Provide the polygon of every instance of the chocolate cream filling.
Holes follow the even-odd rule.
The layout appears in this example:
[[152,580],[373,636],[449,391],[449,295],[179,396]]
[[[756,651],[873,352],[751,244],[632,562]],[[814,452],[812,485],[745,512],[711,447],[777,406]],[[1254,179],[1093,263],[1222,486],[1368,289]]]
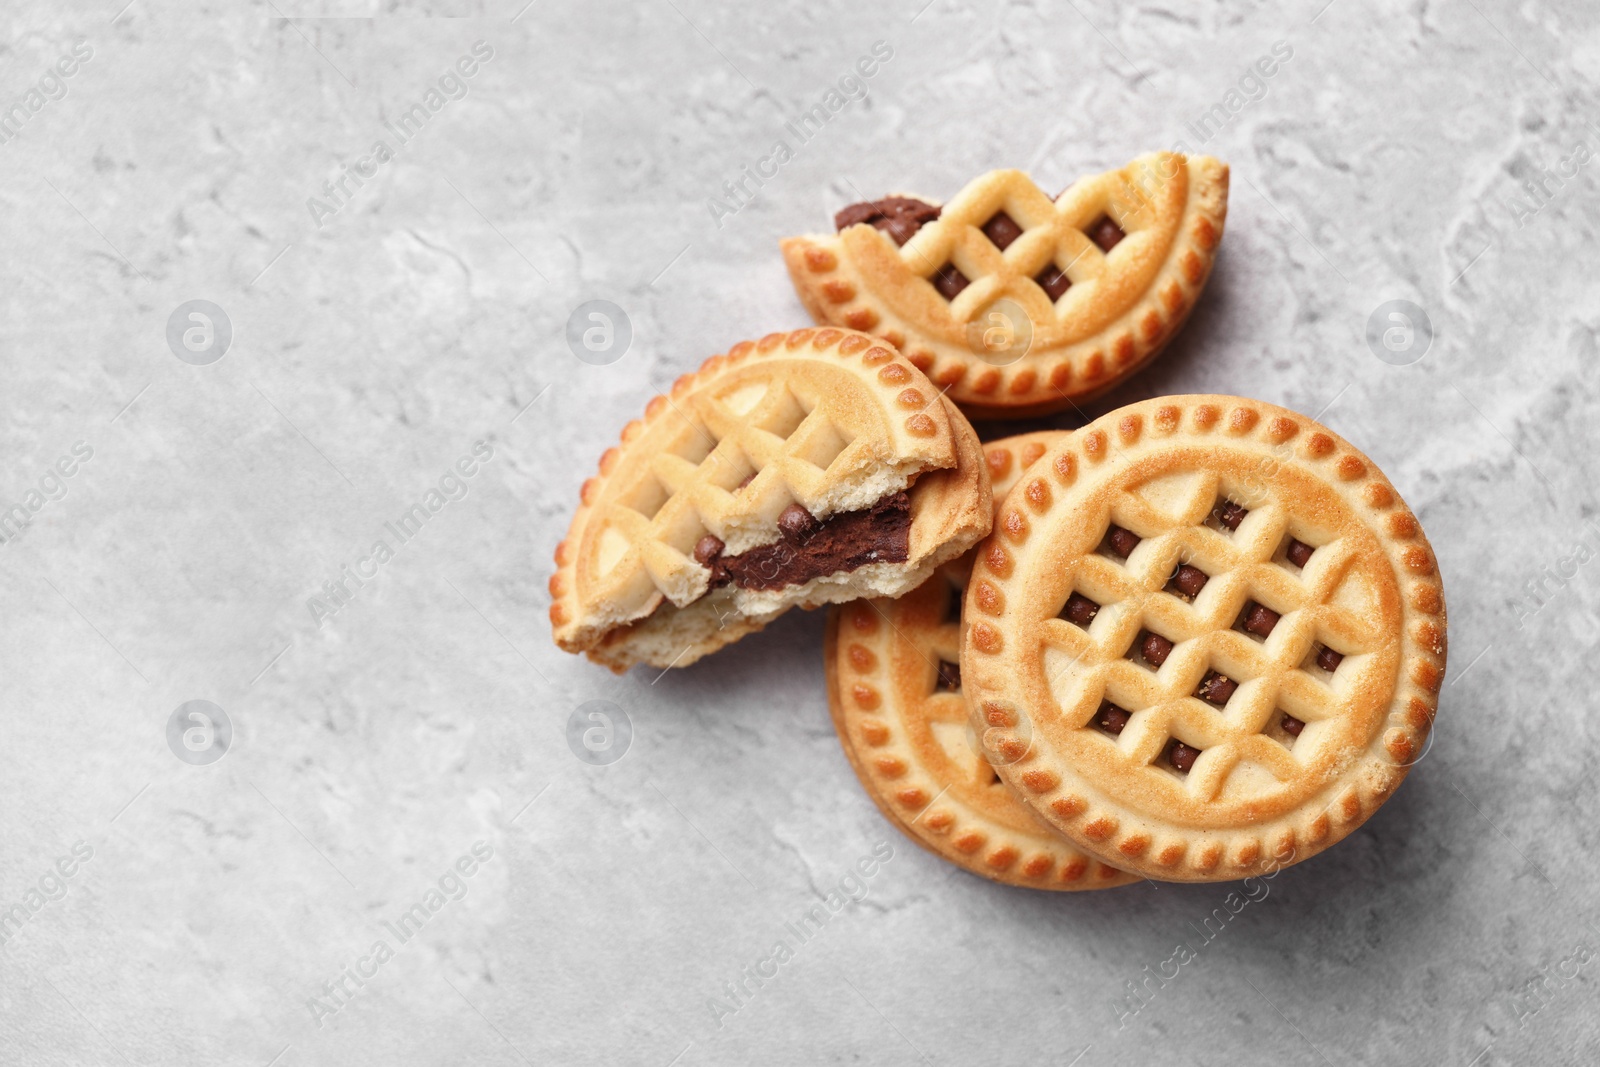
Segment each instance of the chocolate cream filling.
[[712,571],[710,589],[730,584],[752,590],[773,590],[876,563],[899,563],[908,560],[911,519],[909,496],[903,491],[883,498],[869,508],[836,514],[824,520],[818,520],[798,504],[791,504],[778,516],[779,540],[735,555],[723,555],[724,543],[712,534],[705,535],[694,545],[693,558]]
[[868,223],[885,232],[902,247],[924,224],[939,218],[942,208],[914,198],[904,197],[887,197],[881,200],[850,205],[835,214],[836,231],[841,231],[852,225]]

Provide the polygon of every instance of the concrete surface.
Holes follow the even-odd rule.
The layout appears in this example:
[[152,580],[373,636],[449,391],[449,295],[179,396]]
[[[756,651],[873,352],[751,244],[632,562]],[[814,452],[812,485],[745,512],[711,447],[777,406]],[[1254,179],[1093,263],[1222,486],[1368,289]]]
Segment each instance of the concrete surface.
[[[0,649],[0,909],[16,907],[0,952],[0,1062],[7,1064],[957,1064],[1581,1063],[1596,1059],[1597,623],[1596,93],[1600,20],[1580,2],[1308,3],[739,5],[687,0],[591,5],[564,0],[273,0],[219,4],[24,1],[2,16],[0,102],[22,102],[1,153],[0,506],[21,505],[29,525],[0,548],[6,602]],[[1207,296],[1169,354],[1090,411],[1173,391],[1241,392],[1321,416],[1378,460],[1425,523],[1446,576],[1453,650],[1435,744],[1393,802],[1347,843],[1282,875],[1210,943],[1195,934],[1229,887],[1169,886],[1060,897],[1001,888],[953,871],[897,837],[856,785],[825,716],[818,616],[797,615],[688,671],[614,678],[550,645],[545,584],[581,479],[651,394],[732,341],[804,322],[774,246],[854,199],[896,189],[947,197],[978,170],[1022,165],[1047,188],[1180,142],[1233,165],[1227,239]],[[882,41],[893,55],[743,203],[723,193]],[[795,919],[883,841],[894,850],[852,902],[760,984],[746,979]],[[591,299],[622,307],[633,338],[613,363],[580,362],[565,343],[568,315]],[[1367,345],[1368,318],[1391,299],[1422,307],[1435,336],[1394,365]],[[577,758],[568,719],[597,699],[622,709],[632,730],[620,761]],[[1184,939],[1199,957],[1140,1001],[1124,999]],[[414,538],[387,529],[433,489],[439,506]],[[377,573],[340,606],[325,590],[348,567]]]

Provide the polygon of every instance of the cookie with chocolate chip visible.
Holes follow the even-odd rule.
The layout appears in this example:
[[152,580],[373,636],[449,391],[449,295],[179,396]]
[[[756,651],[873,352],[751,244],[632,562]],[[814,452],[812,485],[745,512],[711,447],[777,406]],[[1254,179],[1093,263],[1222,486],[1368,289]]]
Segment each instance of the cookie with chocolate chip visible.
[[567,537],[557,549],[550,616],[556,644],[620,671],[636,663],[680,668],[757,629],[788,609],[905,593],[987,533],[992,508],[986,470],[972,426],[920,372],[893,349],[853,330],[806,329],[741,343],[681,379],[623,431],[621,444],[602,456],[599,475],[586,482]]

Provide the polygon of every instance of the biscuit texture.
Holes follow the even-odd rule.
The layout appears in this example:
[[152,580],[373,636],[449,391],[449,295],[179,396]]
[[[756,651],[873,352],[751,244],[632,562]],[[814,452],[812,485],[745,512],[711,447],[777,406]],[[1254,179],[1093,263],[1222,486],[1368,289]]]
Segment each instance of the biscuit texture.
[[[972,731],[959,679],[950,675],[959,658],[959,610],[971,558],[963,557],[940,568],[930,580],[899,599],[863,600],[831,610],[824,649],[830,708],[844,750],[864,787],[886,817],[921,846],[973,873],[1003,883],[1052,890],[1082,890],[1122,885],[1137,879],[1084,853],[1042,821],[999,778]],[[983,447],[997,502],[1019,478],[1024,467],[1065,433],[1042,432],[991,443]]]
[[965,604],[961,674],[973,722],[995,754],[998,772],[1050,825],[1105,861],[1159,880],[1212,881],[1245,877],[1305,859],[1349,834],[1387,799],[1424,751],[1446,662],[1446,611],[1435,557],[1418,523],[1377,467],[1346,441],[1304,416],[1270,404],[1226,396],[1163,397],[1114,411],[1051,447],[1006,498],[991,535],[978,549]]
[[[816,322],[867,330],[895,344],[967,413],[983,417],[1021,416],[1060,410],[1112,387],[1150,360],[1175,333],[1203,290],[1222,237],[1227,207],[1229,168],[1215,159],[1159,151],[1140,157],[1125,167],[1078,181],[1052,200],[1019,170],[992,171],[975,179],[902,245],[869,224],[854,224],[837,234],[787,238],[781,245],[796,291]],[[1000,248],[982,229],[1002,211],[1021,232]],[[969,282],[953,299],[942,295],[934,281],[951,266]],[[1089,234],[1107,219],[1124,235],[1106,252]],[[1041,279],[1060,271],[1072,284],[1053,301]]]
[[[556,549],[557,570],[550,580],[552,632],[557,644],[621,670],[634,663],[683,666],[761,626],[788,608],[905,592],[988,531],[987,478],[970,424],[899,353],[863,333],[808,328],[739,344],[679,380],[624,429],[621,444],[601,457],[599,474],[585,483],[568,535]],[[696,545],[710,535],[731,555],[778,542],[783,510],[797,503],[818,521],[860,509],[912,488],[907,560],[877,563],[775,589],[713,588],[711,569],[695,557]]]

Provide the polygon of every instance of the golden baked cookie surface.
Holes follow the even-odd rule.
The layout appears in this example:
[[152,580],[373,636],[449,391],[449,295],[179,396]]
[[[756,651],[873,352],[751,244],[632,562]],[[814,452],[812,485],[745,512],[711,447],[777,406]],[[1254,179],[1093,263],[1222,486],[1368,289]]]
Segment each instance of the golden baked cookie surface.
[[[555,641],[568,651],[584,651],[619,670],[634,662],[684,664],[762,625],[787,607],[908,590],[938,563],[963,551],[988,528],[987,483],[971,427],[900,354],[863,333],[808,328],[740,344],[679,379],[670,392],[650,400],[643,418],[624,427],[621,444],[602,455],[599,475],[586,482],[567,536],[557,549],[550,615]],[[777,565],[799,553],[781,553],[785,509],[801,508],[807,524],[862,513],[910,488],[920,477],[926,484],[910,501],[906,557],[798,581],[719,585],[712,561],[766,548]],[[934,477],[961,469],[960,478]]]
[[1111,387],[1153,357],[1176,331],[1204,287],[1224,228],[1229,169],[1215,159],[1161,152],[1140,157],[1123,168],[1079,180],[1053,200],[1019,170],[994,171],[976,178],[901,245],[873,225],[852,225],[835,235],[790,238],[782,244],[797,292],[816,321],[864,330],[891,340],[963,409],[990,417],[1058,410]]
[[1113,412],[1051,448],[1008,497],[989,540],[980,545],[967,599],[962,675],[976,725],[987,728],[1001,774],[1055,827],[1101,857],[1158,879],[1221,881],[1302,859],[1349,833],[1387,798],[1422,751],[1445,666],[1445,611],[1434,558],[1419,525],[1372,462],[1312,420],[1272,405],[1222,396],[1164,397]]
[[[864,787],[887,817],[922,846],[974,873],[1006,883],[1046,889],[1077,890],[1123,885],[1136,879],[1085,854],[1041,821],[998,777],[972,731],[959,677],[960,610],[969,560],[965,557],[947,564],[919,588],[899,598],[861,601],[831,610],[824,647],[830,704],[842,745]],[[1046,432],[1010,438],[983,446],[997,501],[1062,432]]]

